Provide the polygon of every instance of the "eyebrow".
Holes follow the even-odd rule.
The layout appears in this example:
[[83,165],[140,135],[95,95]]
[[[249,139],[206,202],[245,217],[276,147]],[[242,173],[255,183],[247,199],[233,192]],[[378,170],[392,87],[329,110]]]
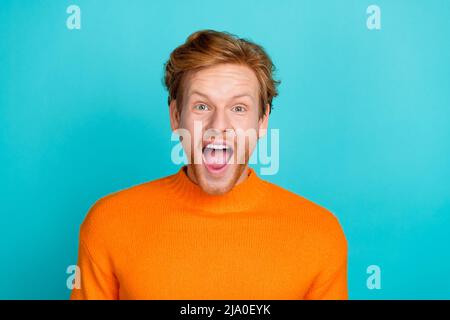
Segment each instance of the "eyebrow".
[[[191,95],[195,95],[194,94],[205,97],[206,98],[209,100],[211,100],[208,95],[195,90],[191,92]],[[244,97],[246,96],[252,99],[253,100],[251,95],[247,93],[241,93],[243,94],[238,94],[230,98],[232,98],[232,99]]]

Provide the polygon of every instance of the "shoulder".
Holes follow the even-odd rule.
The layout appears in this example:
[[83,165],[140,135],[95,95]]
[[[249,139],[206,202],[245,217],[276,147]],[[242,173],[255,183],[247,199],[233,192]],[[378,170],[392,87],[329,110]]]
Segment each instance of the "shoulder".
[[141,183],[107,194],[96,200],[90,207],[80,227],[80,235],[87,239],[95,236],[102,237],[120,232],[123,226],[132,221],[134,217],[147,211],[151,210],[152,206],[157,205],[165,194],[164,187],[171,176],[164,177]]
[[339,246],[345,251],[347,244],[343,229],[336,215],[330,210],[324,206],[309,199],[304,196],[300,195],[268,181],[263,181],[266,183],[271,199],[267,199],[273,209],[277,211],[277,214],[281,214],[286,215],[288,219],[291,223],[296,224],[300,228],[307,231],[309,237],[314,239],[322,244],[328,244],[335,247]]

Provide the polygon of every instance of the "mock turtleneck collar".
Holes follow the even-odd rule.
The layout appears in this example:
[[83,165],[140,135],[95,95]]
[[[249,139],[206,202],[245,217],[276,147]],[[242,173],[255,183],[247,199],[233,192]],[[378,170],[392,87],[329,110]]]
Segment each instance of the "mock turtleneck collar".
[[186,171],[187,167],[185,164],[176,174],[169,176],[167,181],[169,189],[175,201],[180,201],[182,206],[198,210],[204,212],[218,213],[237,212],[244,211],[255,207],[267,198],[267,182],[258,177],[254,169],[249,167],[248,176],[245,180],[235,186],[228,192],[222,195],[211,195],[203,191],[200,186],[192,181],[188,176]]

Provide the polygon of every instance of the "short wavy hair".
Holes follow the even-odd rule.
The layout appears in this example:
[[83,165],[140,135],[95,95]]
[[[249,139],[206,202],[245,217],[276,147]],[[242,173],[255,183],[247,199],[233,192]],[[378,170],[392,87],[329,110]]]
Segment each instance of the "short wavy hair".
[[[277,87],[280,81],[274,79],[275,67],[271,59],[262,46],[256,44],[248,40],[240,38],[228,32],[220,32],[212,30],[200,30],[190,35],[183,44],[173,50],[168,61],[165,64],[164,84],[168,91],[168,102],[170,106],[171,100],[182,101],[183,81],[189,72],[224,63],[230,63],[246,65],[255,72],[259,85],[261,110],[260,116],[266,114],[267,105],[269,105],[269,115],[272,109],[272,99],[278,95]],[[181,112],[182,103],[177,103],[178,112]]]

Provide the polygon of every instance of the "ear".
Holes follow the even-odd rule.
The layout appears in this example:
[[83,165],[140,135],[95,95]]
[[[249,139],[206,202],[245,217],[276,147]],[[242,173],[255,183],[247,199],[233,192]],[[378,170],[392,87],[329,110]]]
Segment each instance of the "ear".
[[170,122],[172,130],[173,131],[174,131],[179,128],[180,120],[180,115],[178,111],[177,104],[176,100],[174,99],[172,100],[171,101],[169,107],[170,118]]
[[266,104],[266,111],[262,118],[259,119],[258,138],[261,138],[265,136],[267,132],[268,124],[270,109],[270,105],[268,104]]

